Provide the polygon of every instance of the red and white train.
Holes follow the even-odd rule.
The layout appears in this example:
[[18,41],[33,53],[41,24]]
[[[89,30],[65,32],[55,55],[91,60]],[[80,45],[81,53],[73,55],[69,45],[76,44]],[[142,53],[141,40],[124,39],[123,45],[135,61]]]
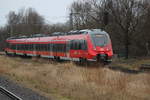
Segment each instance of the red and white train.
[[30,37],[14,38],[10,38],[6,40],[7,44],[7,46],[5,49],[6,54],[19,55],[32,56],[36,56],[52,58],[59,60],[59,59],[78,60],[82,62],[82,61],[91,60],[95,60],[99,62],[111,62],[111,61],[113,54],[112,46],[110,38],[107,32],[104,31],[100,29],[84,29],[86,30],[73,31],[66,33],[53,33],[53,35],[51,36],[36,36]]

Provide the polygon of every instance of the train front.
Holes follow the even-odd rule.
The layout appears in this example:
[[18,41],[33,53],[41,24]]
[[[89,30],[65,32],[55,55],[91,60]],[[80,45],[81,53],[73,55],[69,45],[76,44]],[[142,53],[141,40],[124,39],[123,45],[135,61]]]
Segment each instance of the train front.
[[112,48],[112,44],[109,36],[108,33],[99,29],[100,30],[94,30],[90,32],[90,37],[93,45],[92,46],[91,52],[94,58],[95,59],[99,62],[103,62],[110,63],[112,60],[113,52]]

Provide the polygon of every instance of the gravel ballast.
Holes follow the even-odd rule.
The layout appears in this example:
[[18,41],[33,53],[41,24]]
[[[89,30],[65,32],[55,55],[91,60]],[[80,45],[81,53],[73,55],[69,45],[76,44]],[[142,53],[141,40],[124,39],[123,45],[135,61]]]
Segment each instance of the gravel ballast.
[[[46,97],[42,96],[39,94],[35,92],[30,89],[24,87],[11,81],[7,78],[3,76],[0,76],[0,86],[4,87],[4,88],[13,93],[24,100],[48,100]],[[3,97],[5,96],[1,95],[0,96],[1,99],[0,100],[3,98],[1,97],[5,98]]]

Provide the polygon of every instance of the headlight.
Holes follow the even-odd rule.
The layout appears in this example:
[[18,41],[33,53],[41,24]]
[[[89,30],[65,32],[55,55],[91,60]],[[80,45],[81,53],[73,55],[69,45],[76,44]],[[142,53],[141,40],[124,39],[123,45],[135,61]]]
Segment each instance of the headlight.
[[106,51],[110,51],[109,47],[108,49],[107,47]]

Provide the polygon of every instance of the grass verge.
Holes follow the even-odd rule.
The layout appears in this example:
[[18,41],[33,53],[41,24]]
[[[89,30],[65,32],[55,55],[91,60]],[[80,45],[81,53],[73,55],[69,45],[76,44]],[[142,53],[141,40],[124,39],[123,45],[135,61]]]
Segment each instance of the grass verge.
[[[72,62],[59,63],[51,61],[40,59],[24,59],[17,57],[12,57],[0,56],[0,74],[8,77],[16,82],[34,90],[47,97],[56,100],[148,100],[150,97],[150,77],[149,73],[145,73],[131,74],[119,71],[115,71],[106,67],[98,67],[93,65],[89,67],[85,66],[83,67],[76,65]],[[150,59],[132,60],[126,61],[118,59],[117,60],[116,59],[112,65],[113,66],[119,66],[124,68],[135,69],[137,70],[140,65],[141,64],[146,63],[150,63]]]

